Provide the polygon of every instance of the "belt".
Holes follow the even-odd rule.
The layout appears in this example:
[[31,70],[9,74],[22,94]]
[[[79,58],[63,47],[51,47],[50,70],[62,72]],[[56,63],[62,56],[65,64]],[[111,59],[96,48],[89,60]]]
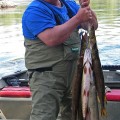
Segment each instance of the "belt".
[[52,71],[52,67],[43,67],[45,68],[40,68],[32,69],[28,69],[28,71],[30,71],[35,72],[33,71],[41,72],[48,71]]
[[46,67],[42,68],[38,68],[34,69],[29,69],[27,70],[31,72],[31,74],[29,75],[29,79],[30,79],[35,71],[39,72],[52,71],[52,67]]

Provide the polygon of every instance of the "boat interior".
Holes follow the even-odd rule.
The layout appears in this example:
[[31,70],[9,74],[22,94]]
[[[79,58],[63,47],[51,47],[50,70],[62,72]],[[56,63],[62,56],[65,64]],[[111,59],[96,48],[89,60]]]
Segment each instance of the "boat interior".
[[[10,75],[5,76],[0,79],[0,119],[7,120],[7,119],[16,120],[29,120],[31,109],[31,93],[29,87],[29,80],[27,75],[27,71],[19,71]],[[103,72],[104,73],[105,85],[107,90],[106,94],[107,100],[107,107],[106,105],[107,111],[107,117],[103,118],[100,117],[100,120],[120,120],[120,66],[102,66]]]

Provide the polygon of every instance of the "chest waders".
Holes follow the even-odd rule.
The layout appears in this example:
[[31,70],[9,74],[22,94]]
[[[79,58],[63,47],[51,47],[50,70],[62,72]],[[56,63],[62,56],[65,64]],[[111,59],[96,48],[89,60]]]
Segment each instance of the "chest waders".
[[73,77],[76,64],[76,61],[78,57],[80,48],[80,38],[77,30],[75,30],[65,42],[57,46],[51,47],[45,45],[40,39],[32,40],[25,39],[25,45],[26,49],[25,56],[25,63],[28,70],[28,74],[30,79],[30,87],[32,94],[32,109],[31,113],[30,120],[56,120],[61,107],[61,118],[59,119],[66,120],[70,120],[71,118],[71,84]]

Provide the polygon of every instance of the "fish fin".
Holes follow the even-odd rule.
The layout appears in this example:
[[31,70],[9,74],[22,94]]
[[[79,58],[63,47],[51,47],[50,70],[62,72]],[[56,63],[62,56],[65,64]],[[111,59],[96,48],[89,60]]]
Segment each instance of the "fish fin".
[[97,99],[100,104],[100,102],[99,95],[98,97],[97,95]]
[[107,99],[105,95],[104,99],[106,104],[107,104]]
[[103,116],[107,116],[107,112],[105,108],[102,108],[101,110],[101,114],[102,118]]

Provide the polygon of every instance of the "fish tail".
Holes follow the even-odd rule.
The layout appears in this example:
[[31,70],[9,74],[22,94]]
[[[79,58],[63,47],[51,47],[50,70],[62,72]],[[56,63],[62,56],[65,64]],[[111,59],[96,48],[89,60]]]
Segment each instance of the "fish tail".
[[102,118],[103,116],[107,116],[107,112],[105,108],[102,108],[101,110],[101,114]]
[[[101,108],[101,116],[104,117],[102,116],[107,116],[107,112],[105,107]],[[105,95],[104,100],[106,101],[104,101],[107,105],[107,100]],[[99,97],[100,96],[97,96],[98,102],[101,103]]]
[[[104,101],[107,105],[107,99],[105,95],[104,97]],[[100,100],[99,96],[97,96],[97,99],[99,103],[101,103]]]

